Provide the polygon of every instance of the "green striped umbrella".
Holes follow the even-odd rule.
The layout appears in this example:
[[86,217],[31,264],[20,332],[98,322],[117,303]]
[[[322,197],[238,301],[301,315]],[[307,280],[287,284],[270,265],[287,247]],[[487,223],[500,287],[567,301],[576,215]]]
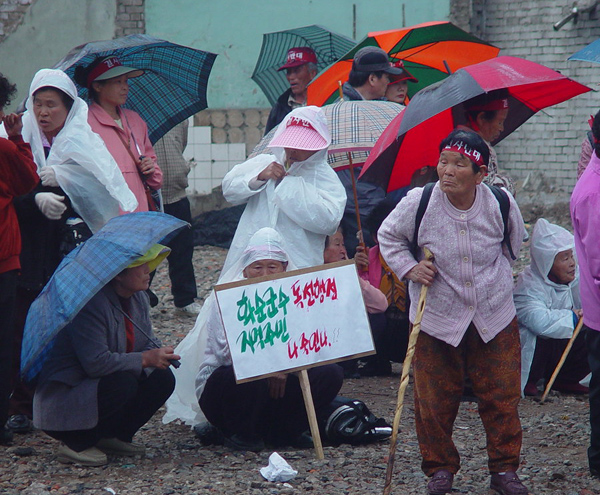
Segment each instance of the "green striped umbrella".
[[288,50],[294,47],[309,47],[315,52],[318,61],[317,65],[319,72],[338,59],[355,45],[355,41],[350,38],[333,32],[319,25],[313,25],[271,33],[264,34],[262,47],[253,73],[252,78],[259,86],[267,97],[271,105],[275,104],[278,97],[290,87],[285,76],[285,71],[276,70],[285,63]]

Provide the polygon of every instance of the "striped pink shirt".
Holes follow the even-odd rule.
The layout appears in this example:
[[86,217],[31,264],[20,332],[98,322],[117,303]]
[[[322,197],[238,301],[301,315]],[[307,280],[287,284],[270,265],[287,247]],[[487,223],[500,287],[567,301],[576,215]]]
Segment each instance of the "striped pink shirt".
[[[436,183],[419,230],[418,245],[429,248],[434,255],[438,273],[428,291],[426,306],[421,324],[422,331],[455,347],[459,345],[470,323],[474,323],[483,341],[487,343],[509,324],[516,314],[512,296],[513,283],[511,261],[506,247],[502,245],[503,235],[503,223],[498,201],[486,185],[478,185],[474,203],[469,210],[460,210],[454,207]],[[404,198],[383,223],[378,232],[378,238],[382,255],[400,279],[417,263],[410,251],[410,244],[413,238],[416,213],[423,189],[415,188]],[[516,203],[510,194],[509,231],[513,252],[518,253],[525,233],[522,216]],[[411,299],[410,320],[414,321],[421,285],[409,282],[409,290]]]

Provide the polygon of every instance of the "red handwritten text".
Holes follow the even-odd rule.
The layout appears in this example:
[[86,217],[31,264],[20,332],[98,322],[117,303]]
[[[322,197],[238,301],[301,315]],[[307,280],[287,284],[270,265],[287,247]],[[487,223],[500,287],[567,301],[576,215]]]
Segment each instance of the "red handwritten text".
[[335,278],[320,279],[316,278],[315,280],[305,283],[303,288],[301,288],[297,280],[292,286],[292,290],[294,298],[294,304],[302,308],[306,306],[311,307],[317,302],[322,303],[327,298],[333,300],[337,300],[337,288]]
[[305,355],[312,353],[317,353],[322,349],[331,345],[328,341],[328,339],[326,331],[317,329],[307,337],[304,332],[301,335],[297,342],[288,342],[288,357],[291,359],[298,358],[299,352],[303,353]]

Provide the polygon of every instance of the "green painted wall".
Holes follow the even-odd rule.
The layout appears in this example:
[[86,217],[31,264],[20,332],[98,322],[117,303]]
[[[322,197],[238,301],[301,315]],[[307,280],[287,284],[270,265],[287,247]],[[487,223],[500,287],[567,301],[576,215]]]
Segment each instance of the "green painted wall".
[[8,109],[13,110],[19,102],[27,96],[30,83],[37,70],[50,67],[59,61],[74,47],[89,41],[113,38],[115,29],[116,0],[37,0],[26,13],[22,23],[0,46],[1,72],[12,82],[17,84],[18,95]]
[[[423,22],[448,20],[449,10],[449,0],[398,1],[382,0],[358,0],[354,2],[341,0],[269,0],[146,0],[146,32],[150,34],[170,41],[219,54],[210,77],[208,101],[210,108],[230,108],[269,107],[268,101],[260,89],[250,78],[260,51],[263,33],[271,32],[314,24],[319,24],[346,36],[353,37],[354,30],[358,41],[369,32],[398,28]],[[354,23],[353,4],[356,10],[356,23]]]

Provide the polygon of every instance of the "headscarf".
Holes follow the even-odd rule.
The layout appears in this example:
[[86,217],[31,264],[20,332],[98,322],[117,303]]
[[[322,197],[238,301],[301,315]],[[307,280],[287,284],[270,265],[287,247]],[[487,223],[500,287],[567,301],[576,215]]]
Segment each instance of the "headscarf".
[[[93,232],[97,231],[111,218],[119,215],[119,207],[125,211],[134,211],[137,206],[137,200],[127,185],[119,168],[100,136],[93,132],[88,123],[88,106],[78,95],[75,85],[63,71],[51,69],[40,69],[33,78],[26,104],[26,111],[23,116],[23,139],[31,145],[33,155],[39,171],[46,166],[53,166],[59,185],[68,196],[74,208]],[[42,87],[51,87],[63,92],[75,101],[67,116],[63,127],[54,139],[49,156],[45,157],[42,135],[33,111],[33,94]]]
[[150,272],[154,271],[160,264],[171,252],[170,248],[160,244],[155,244],[143,255],[128,265],[127,268],[134,268],[143,264],[147,264]]

